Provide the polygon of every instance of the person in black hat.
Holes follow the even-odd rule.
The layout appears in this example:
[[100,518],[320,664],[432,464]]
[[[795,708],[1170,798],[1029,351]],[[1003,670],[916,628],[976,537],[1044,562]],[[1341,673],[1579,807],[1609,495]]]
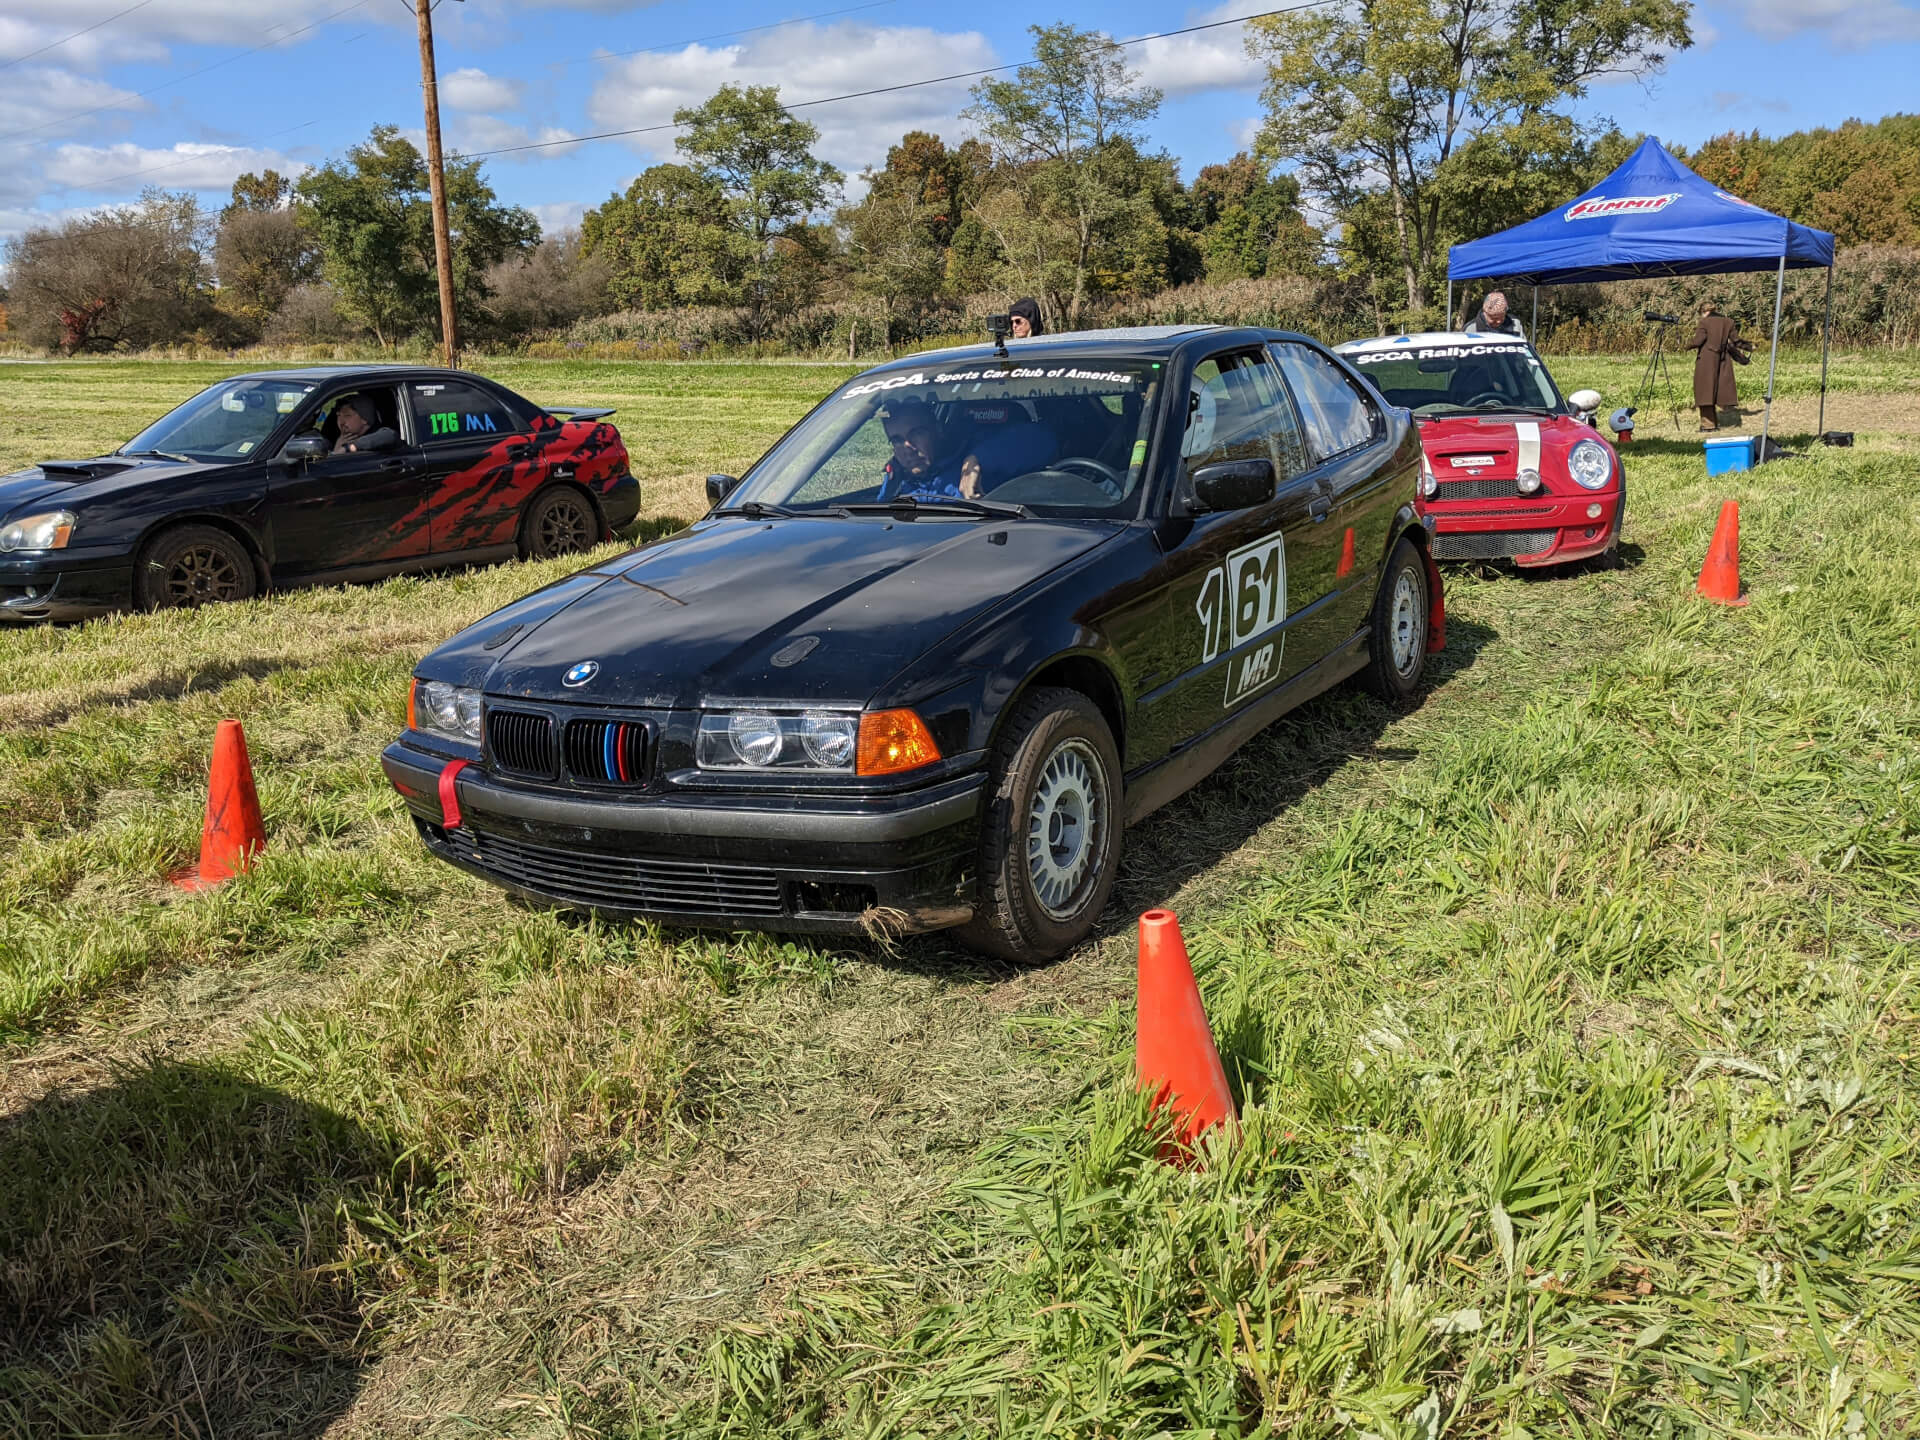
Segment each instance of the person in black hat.
[[1033,297],[1022,297],[1011,305],[1008,312],[1011,320],[1010,338],[1030,338],[1042,334],[1044,330],[1039,304]]

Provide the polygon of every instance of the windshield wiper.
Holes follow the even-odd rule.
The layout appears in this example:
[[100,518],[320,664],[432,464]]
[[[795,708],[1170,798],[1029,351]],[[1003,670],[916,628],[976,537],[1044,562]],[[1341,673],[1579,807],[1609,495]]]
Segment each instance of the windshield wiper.
[[942,497],[931,499],[919,499],[910,495],[903,495],[890,500],[849,504],[839,507],[850,514],[879,513],[910,515],[918,513],[959,513],[987,518],[1026,518],[1029,514],[1027,508],[1017,504],[981,500],[968,497]]
[[153,456],[180,463],[194,463],[190,456],[154,449],[137,451],[121,451],[122,454],[130,457]]
[[710,513],[716,515],[739,514],[753,519],[772,518],[798,518],[810,512],[794,510],[781,505],[749,500],[736,505],[719,507]]

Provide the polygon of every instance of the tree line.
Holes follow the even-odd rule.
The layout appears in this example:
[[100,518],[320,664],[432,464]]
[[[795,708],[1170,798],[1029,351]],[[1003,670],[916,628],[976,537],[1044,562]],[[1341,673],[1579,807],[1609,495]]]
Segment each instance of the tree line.
[[[1448,245],[1523,221],[1600,179],[1636,142],[1615,125],[1581,125],[1572,107],[1602,75],[1646,75],[1691,41],[1686,0],[1365,0],[1250,21],[1247,46],[1266,65],[1265,119],[1252,147],[1182,180],[1180,162],[1149,138],[1163,99],[1107,35],[1065,24],[1032,27],[1033,60],[973,88],[963,141],[910,131],[854,183],[817,155],[818,129],[782,106],[776,87],[728,87],[677,114],[676,160],[652,166],[586,213],[579,229],[544,238],[530,211],[502,203],[474,160],[447,164],[457,301],[469,339],[507,347],[611,316],[699,315],[714,339],[789,343],[797,316],[826,308],[869,317],[869,344],[908,344],[1021,293],[1036,296],[1050,327],[1074,327],[1163,295],[1256,282],[1335,310],[1348,330],[1437,325]],[[47,348],[94,352],[190,342],[223,348],[256,342],[418,344],[437,335],[438,310],[426,168],[421,153],[392,126],[380,126],[343,156],[299,178],[245,174],[217,215],[168,192],[18,236],[6,247],[13,332]],[[1920,245],[1920,116],[1780,137],[1721,135],[1687,158],[1708,178],[1766,207],[1835,231],[1842,244]]]

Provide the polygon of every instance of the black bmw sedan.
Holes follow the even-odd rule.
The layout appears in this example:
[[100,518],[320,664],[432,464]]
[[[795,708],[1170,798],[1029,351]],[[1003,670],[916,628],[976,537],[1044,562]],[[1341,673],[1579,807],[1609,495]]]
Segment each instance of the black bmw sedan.
[[974,947],[1021,961],[1057,955],[1089,932],[1113,886],[1124,828],[1189,787],[1285,710],[1354,675],[1392,700],[1412,695],[1442,632],[1439,581],[1415,507],[1421,445],[1407,412],[1386,407],[1337,357],[1297,334],[1203,327],[1088,332],[924,354],[865,373],[832,393],[741,478],[711,477],[712,511],[689,528],[527,596],[455,636],[416,668],[406,728],[383,762],[434,854],[535,901],[700,925],[850,933],[958,928]]
[[357,366],[262,372],[222,381],[181,404],[109,456],[51,462],[0,479],[0,620],[70,620],[133,607],[148,609],[246,599],[272,586],[375,578],[407,570],[582,551],[636,519],[640,494],[609,410],[544,409],[476,374],[402,366]]

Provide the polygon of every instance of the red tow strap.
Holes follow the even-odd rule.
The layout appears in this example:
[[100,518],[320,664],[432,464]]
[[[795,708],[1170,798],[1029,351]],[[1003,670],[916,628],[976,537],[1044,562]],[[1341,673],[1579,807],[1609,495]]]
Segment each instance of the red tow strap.
[[1441,572],[1430,552],[1423,547],[1421,553],[1424,560],[1429,587],[1429,633],[1427,647],[1428,653],[1438,653],[1444,650],[1446,645],[1446,614]]
[[443,814],[442,827],[448,829],[457,828],[463,823],[457,793],[457,777],[470,763],[464,760],[455,760],[448,763],[439,776],[438,785],[438,795]]

